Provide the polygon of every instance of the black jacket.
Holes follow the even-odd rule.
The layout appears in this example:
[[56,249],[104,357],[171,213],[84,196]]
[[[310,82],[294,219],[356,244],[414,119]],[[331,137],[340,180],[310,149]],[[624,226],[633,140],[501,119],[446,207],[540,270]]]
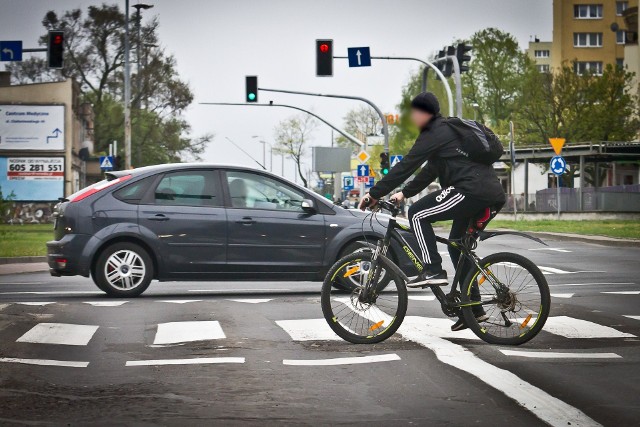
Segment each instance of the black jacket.
[[505,195],[502,187],[492,166],[475,162],[460,153],[461,145],[458,136],[442,116],[436,115],[421,132],[410,151],[401,161],[392,168],[389,173],[372,188],[369,193],[373,198],[380,199],[404,182],[408,178],[422,165],[427,162],[420,172],[403,190],[404,197],[411,197],[417,194],[438,178],[442,188],[453,186],[463,194],[472,196],[490,204],[505,202]]

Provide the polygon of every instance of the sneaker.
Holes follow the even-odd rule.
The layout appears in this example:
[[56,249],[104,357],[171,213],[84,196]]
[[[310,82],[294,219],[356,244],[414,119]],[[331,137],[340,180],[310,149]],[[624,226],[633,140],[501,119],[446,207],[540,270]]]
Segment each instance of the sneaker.
[[435,285],[445,286],[448,285],[448,281],[447,274],[445,270],[435,273],[425,269],[422,273],[412,280],[407,283],[407,287],[414,288]]
[[[468,328],[468,326],[465,321],[463,317],[460,317],[451,327],[452,332],[453,331],[460,331]],[[481,313],[477,313],[476,312],[475,317],[478,322],[482,322],[488,320],[489,316],[483,311]]]

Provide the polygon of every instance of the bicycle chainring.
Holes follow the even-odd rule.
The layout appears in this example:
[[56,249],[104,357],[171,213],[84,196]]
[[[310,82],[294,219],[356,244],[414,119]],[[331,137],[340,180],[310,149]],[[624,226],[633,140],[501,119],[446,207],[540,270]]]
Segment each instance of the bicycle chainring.
[[441,307],[443,313],[449,317],[458,317],[461,315],[461,311],[460,307],[454,307],[454,305],[460,303],[461,299],[461,294],[458,290],[445,295],[446,304],[442,304]]

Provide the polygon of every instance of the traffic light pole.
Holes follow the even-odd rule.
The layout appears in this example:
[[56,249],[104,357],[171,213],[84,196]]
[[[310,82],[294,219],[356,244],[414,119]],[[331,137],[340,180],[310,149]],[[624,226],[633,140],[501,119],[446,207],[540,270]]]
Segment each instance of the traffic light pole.
[[[322,94],[298,91],[294,91],[278,89],[274,89],[258,88],[259,91],[283,93],[302,95],[311,96],[349,99],[361,101],[370,105],[377,113],[380,117],[383,125],[383,131],[385,142],[384,149],[386,153],[389,153],[389,133],[386,118],[380,109],[371,101],[365,98],[361,97],[345,95]],[[323,122],[328,123],[323,120]]]
[[[447,80],[439,69],[433,64],[427,61],[422,60],[418,58],[410,57],[401,57],[379,56],[371,56],[371,59],[391,60],[412,61],[418,62],[424,65],[422,90],[426,91],[427,72],[429,68],[433,69],[443,82],[447,95],[449,106],[449,115],[452,116],[454,115],[453,103],[453,97],[452,92]],[[348,56],[334,56],[334,58],[339,59],[348,59]]]

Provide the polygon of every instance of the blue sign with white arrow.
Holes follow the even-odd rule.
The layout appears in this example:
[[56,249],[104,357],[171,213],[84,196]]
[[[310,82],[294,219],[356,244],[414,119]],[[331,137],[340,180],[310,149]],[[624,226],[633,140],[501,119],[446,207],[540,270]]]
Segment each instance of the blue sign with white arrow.
[[357,167],[357,176],[360,177],[367,177],[370,175],[369,170],[369,165],[362,164]]
[[366,67],[371,66],[371,62],[370,47],[356,47],[354,48],[348,48],[348,57],[349,67]]
[[559,176],[564,174],[566,170],[567,166],[567,163],[565,159],[561,156],[555,156],[551,159],[550,164],[550,168],[551,170],[554,174]]
[[100,168],[100,169],[104,171],[108,171],[113,170],[115,162],[115,160],[113,156],[101,156],[99,160]]
[[0,61],[22,61],[22,41],[0,41]]

